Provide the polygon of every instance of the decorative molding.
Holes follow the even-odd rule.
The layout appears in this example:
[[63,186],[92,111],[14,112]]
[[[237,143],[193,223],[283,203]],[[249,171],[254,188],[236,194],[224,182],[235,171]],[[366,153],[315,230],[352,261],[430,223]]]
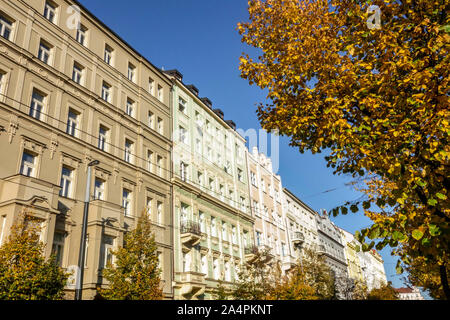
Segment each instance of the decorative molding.
[[19,119],[17,115],[13,114],[10,115],[10,120],[8,132],[9,138],[9,143],[11,144],[14,137],[19,127]]
[[52,132],[51,134],[50,151],[50,157],[52,160],[59,144],[58,141],[58,135],[56,133]]

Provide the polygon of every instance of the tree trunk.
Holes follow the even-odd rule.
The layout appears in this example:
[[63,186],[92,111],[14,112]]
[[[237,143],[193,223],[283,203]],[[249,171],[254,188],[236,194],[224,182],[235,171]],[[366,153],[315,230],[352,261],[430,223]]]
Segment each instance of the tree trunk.
[[446,267],[446,265],[441,265],[440,268],[440,273],[441,283],[443,287],[444,292],[447,300],[450,300],[450,290],[448,282]]

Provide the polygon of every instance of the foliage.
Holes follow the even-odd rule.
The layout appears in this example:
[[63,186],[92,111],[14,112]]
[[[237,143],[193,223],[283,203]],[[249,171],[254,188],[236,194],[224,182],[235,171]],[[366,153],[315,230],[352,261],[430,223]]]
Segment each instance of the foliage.
[[114,260],[114,264],[109,264],[103,271],[103,277],[108,281],[109,285],[107,289],[99,289],[99,293],[102,298],[112,300],[158,300],[162,299],[162,294],[160,274],[161,272],[158,266],[157,245],[156,245],[150,218],[147,213],[143,213],[138,219],[136,228],[124,235],[124,246],[113,252]]
[[[429,266],[437,264],[440,268],[441,280],[446,296],[450,298],[446,272],[448,267],[450,206],[449,200],[450,178],[449,172],[450,144],[448,140],[450,129],[448,44],[450,39],[447,1],[411,0],[376,0],[367,2],[358,0],[249,0],[250,21],[237,25],[243,42],[261,50],[261,55],[255,60],[245,53],[240,59],[241,76],[253,84],[268,90],[269,104],[258,106],[258,116],[263,128],[270,131],[275,130],[291,138],[291,145],[299,148],[302,153],[307,150],[316,153],[326,150],[329,154],[325,158],[328,166],[334,168],[334,173],[364,177],[364,186],[360,188],[366,195],[364,201],[349,202],[331,212],[335,215],[339,213],[357,212],[361,207],[374,224],[358,233],[358,240],[372,239],[371,243],[363,243],[363,251],[375,247],[375,239],[380,239],[376,245],[378,251],[388,245],[397,249],[393,252],[400,256],[404,265],[419,257]],[[381,9],[381,29],[369,29],[367,9],[372,3]],[[408,243],[408,251],[400,245]]]
[[[416,287],[422,287],[432,298],[437,299],[445,299],[445,295],[440,279],[440,271],[438,265],[430,265],[424,262],[424,257],[419,257],[410,261],[412,262],[405,267],[408,274],[406,280],[409,287],[415,286]],[[447,267],[447,275],[450,271]]]
[[369,300],[397,300],[399,299],[398,294],[392,286],[390,282],[387,283],[379,288],[375,288],[370,291],[367,298]]
[[44,255],[44,244],[39,241],[39,228],[33,224],[34,220],[31,215],[24,212],[20,215],[11,228],[11,233],[8,239],[0,248],[0,300],[63,300],[64,288],[68,275],[56,264],[54,255],[50,259],[46,259]]
[[268,252],[266,251],[256,253],[254,259],[246,262],[238,275],[238,280],[230,290],[222,290],[221,292],[228,298],[244,300],[307,300],[330,299],[334,297],[334,284],[333,277],[328,266],[326,266],[322,258],[312,251],[306,249],[306,253],[303,259],[287,272],[283,273],[279,262],[268,259]]

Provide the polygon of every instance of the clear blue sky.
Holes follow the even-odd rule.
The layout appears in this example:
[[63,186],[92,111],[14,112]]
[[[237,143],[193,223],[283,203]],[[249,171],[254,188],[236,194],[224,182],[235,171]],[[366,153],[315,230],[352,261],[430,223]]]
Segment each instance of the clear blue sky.
[[[83,5],[156,66],[166,70],[177,69],[184,75],[183,82],[187,84],[194,84],[199,90],[202,97],[207,96],[213,103],[213,107],[219,107],[224,111],[226,119],[232,119],[238,127],[244,129],[254,128],[258,130],[260,126],[256,114],[256,103],[266,102],[265,92],[257,87],[248,85],[247,80],[241,79],[238,67],[239,57],[242,52],[257,54],[255,50],[241,43],[236,27],[238,22],[248,20],[247,0],[147,0],[135,1],[111,0],[106,2],[102,0],[80,0]],[[328,210],[349,200],[357,199],[361,194],[343,185],[352,178],[333,175],[331,169],[327,168],[323,155],[300,154],[297,149],[290,147],[288,138],[280,138],[280,172],[283,185],[317,211],[323,208]],[[361,213],[350,214],[332,219],[338,226],[352,233],[371,224],[370,220]],[[395,271],[396,258],[390,255],[390,248],[382,250],[387,277],[397,288],[404,285]],[[334,188],[339,188],[333,192],[321,193]]]

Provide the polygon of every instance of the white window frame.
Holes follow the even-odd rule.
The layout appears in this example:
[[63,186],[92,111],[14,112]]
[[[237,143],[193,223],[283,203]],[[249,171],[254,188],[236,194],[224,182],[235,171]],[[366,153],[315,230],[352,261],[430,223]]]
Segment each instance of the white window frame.
[[149,92],[153,97],[155,94],[155,81],[151,78],[149,78]]
[[163,135],[164,131],[164,127],[163,120],[162,118],[158,117],[157,121],[157,125],[158,133],[162,135]]
[[134,143],[133,141],[129,139],[125,139],[124,148],[124,161],[128,162],[129,163],[133,163],[133,155]]
[[163,102],[164,95],[164,91],[162,86],[158,85],[157,92],[158,96],[158,100],[162,102]]
[[153,112],[149,111],[148,112],[148,125],[150,128],[154,130],[155,128],[155,116]]
[[48,20],[53,23],[56,23],[56,19],[58,6],[54,3],[49,1],[46,1],[44,5],[44,11],[43,16]]
[[122,190],[122,206],[124,209],[124,215],[128,217],[131,216],[132,206],[132,191],[128,189],[124,188]]
[[[10,40],[13,30],[13,22],[11,22],[8,18],[3,15],[0,15],[0,36],[8,40]],[[6,35],[7,33],[7,37]]]
[[110,88],[112,88],[108,83],[104,82],[103,81],[102,86],[101,98],[105,101],[109,103],[111,103],[112,89]]
[[[97,177],[94,180],[94,195],[95,199],[104,201],[106,193],[105,194],[106,187],[105,189],[106,181]],[[97,182],[100,182],[100,184],[97,184]]]
[[[73,194],[74,180],[74,171],[73,169],[66,166],[62,166],[61,172],[60,185],[61,189],[60,192],[60,196],[67,198],[71,198]],[[69,173],[69,175],[65,175],[64,172],[66,169]]]
[[113,55],[114,49],[108,45],[106,44],[105,43],[104,55],[103,59],[105,63],[111,66],[113,65]]
[[135,102],[129,98],[127,98],[126,105],[126,109],[125,111],[127,115],[134,118],[135,116]]
[[147,169],[149,172],[153,172],[154,171],[153,160],[154,155],[153,151],[149,150],[147,150]]
[[178,110],[184,114],[187,114],[187,101],[181,97],[177,97],[179,98],[178,105]]
[[75,137],[79,137],[79,129],[78,129],[80,121],[80,114],[75,110],[71,108],[70,107],[68,111],[67,122],[66,132],[70,135]]
[[136,68],[132,63],[128,63],[128,70],[127,77],[130,81],[135,82],[136,76]]
[[38,57],[38,59],[48,65],[51,65],[52,55],[52,47],[47,43],[41,40],[39,44]]
[[179,127],[179,141],[185,144],[188,144],[188,136],[187,131],[184,127],[180,126]]
[[[108,145],[109,133],[110,129],[103,125],[100,125],[99,128],[98,133],[99,131],[98,144],[98,148],[103,151],[107,152],[108,150]],[[104,133],[102,131],[103,129]]]
[[157,201],[157,220],[156,218],[157,223],[162,224],[163,210],[163,202],[159,201]]
[[75,61],[73,65],[72,80],[75,82],[80,85],[83,85],[84,75],[84,67],[79,64],[76,62]]
[[40,120],[42,119],[42,114],[44,113],[46,98],[46,96],[42,93],[36,90],[33,90],[32,95],[30,110],[29,115],[34,118]]
[[164,175],[162,174],[163,168],[163,163],[162,165],[163,159],[163,157],[159,155],[157,155],[157,165],[158,175],[160,176]]
[[[27,150],[24,150],[22,154],[20,170],[20,174],[31,177],[36,177],[37,165],[37,155],[32,153]],[[31,162],[25,160],[25,155],[31,156],[33,161]]]
[[85,46],[87,45],[88,30],[84,25],[80,24],[79,28],[77,30],[76,37],[76,41],[82,45]]

